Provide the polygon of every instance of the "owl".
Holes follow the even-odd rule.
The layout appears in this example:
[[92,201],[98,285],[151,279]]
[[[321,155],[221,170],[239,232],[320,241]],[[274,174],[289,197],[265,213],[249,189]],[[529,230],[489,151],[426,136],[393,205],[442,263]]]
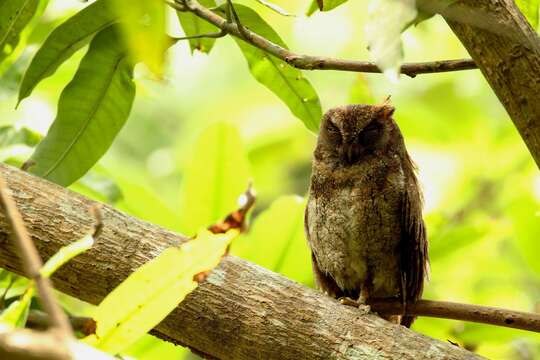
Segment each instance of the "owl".
[[[346,297],[353,298],[363,305],[374,299],[396,299],[408,304],[414,302],[422,296],[424,280],[428,271],[428,259],[426,233],[422,215],[422,197],[415,173],[415,167],[406,149],[400,129],[392,117],[395,109],[386,102],[381,105],[349,105],[329,110],[323,117],[313,160],[309,196],[305,213],[305,229],[312,256],[312,264],[316,285],[327,294],[335,298]],[[390,316],[388,320],[409,327],[415,319],[409,316]]]

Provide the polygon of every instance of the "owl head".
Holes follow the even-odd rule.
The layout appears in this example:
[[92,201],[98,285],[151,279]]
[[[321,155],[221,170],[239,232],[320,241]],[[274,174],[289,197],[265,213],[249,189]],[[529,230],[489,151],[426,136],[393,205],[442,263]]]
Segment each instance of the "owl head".
[[379,150],[385,149],[396,131],[397,126],[391,117],[395,109],[386,102],[381,105],[349,105],[335,108],[328,111],[323,117],[316,151],[328,158],[340,160],[344,165],[352,165],[357,163],[367,156],[374,154]]

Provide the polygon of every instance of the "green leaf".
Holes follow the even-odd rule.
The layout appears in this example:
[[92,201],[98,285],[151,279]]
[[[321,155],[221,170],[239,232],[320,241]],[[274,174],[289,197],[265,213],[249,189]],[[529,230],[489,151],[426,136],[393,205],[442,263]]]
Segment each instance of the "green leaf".
[[41,141],[42,137],[40,134],[26,127],[21,127],[19,128],[12,125],[5,125],[0,127],[0,149],[12,145],[25,145],[31,147],[37,145]]
[[372,59],[386,76],[392,80],[397,81],[399,75],[399,71],[403,56],[401,37],[401,33],[407,26],[413,22],[417,15],[415,0],[371,0],[369,7],[368,21],[366,25],[366,39],[368,43],[370,54]]
[[86,235],[81,239],[73,243],[63,247],[58,250],[43,266],[40,271],[43,277],[49,277],[57,270],[63,265],[69,261],[73,258],[91,248],[94,243],[93,235]]
[[0,2],[0,63],[13,52],[19,42],[21,32],[35,15],[38,8],[39,0],[4,0]]
[[114,354],[121,352],[132,344],[153,328],[175,308],[198,285],[194,278],[197,274],[209,271],[218,265],[229,244],[239,233],[237,229],[233,229],[224,234],[213,234],[206,230],[200,231],[196,238],[178,247],[166,249],[158,256],[142,266],[133,273],[106,297],[96,309],[93,317],[97,324],[96,334],[85,338],[86,342],[104,351]]
[[211,125],[200,136],[193,148],[191,161],[185,170],[182,192],[182,217],[182,232],[193,235],[198,229],[206,227],[221,219],[223,215],[229,213],[237,207],[238,196],[243,193],[248,183],[249,175],[249,164],[237,128],[226,123],[219,122]]
[[[302,121],[308,129],[317,133],[322,113],[320,102],[316,91],[303,75],[301,71],[290,66],[285,62],[259,49],[248,44],[242,40],[235,38],[248,63],[250,70],[255,79],[265,86],[275,94],[288,106],[292,113]],[[287,47],[279,36],[255,11],[243,5],[235,4],[236,9],[242,23],[252,31],[280,46]],[[223,5],[219,11],[224,12]]]
[[53,74],[61,64],[69,58],[78,50],[87,44],[95,34],[113,23],[118,17],[116,14],[110,11],[111,0],[98,0],[85,8],[54,29],[37,52],[24,75],[19,91],[19,97],[18,102],[29,96],[37,84],[42,80]]
[[87,172],[107,150],[126,121],[129,114],[135,93],[135,87],[132,80],[133,66],[129,60],[113,26],[103,30],[94,38],[73,79],[63,91],[60,97],[57,116],[47,135],[37,148],[31,158],[35,165],[30,168],[31,172],[63,186],[68,186]]
[[[192,13],[188,12],[178,12],[177,13],[178,18],[186,36],[190,36],[208,33],[217,32],[218,30],[215,26],[203,20]],[[215,42],[216,38],[201,38],[199,39],[191,39],[189,40],[191,51],[197,50],[206,53],[210,52]],[[215,0],[199,0],[200,4],[208,8],[215,7],[216,3]]]
[[165,2],[161,0],[113,0],[113,8],[122,18],[121,27],[127,46],[137,61],[141,61],[158,77],[162,76],[165,52],[171,43],[165,32]]
[[234,254],[264,267],[280,273],[291,279],[307,284],[311,278],[311,257],[304,234],[304,216],[305,202],[303,198],[296,196],[283,196],[274,201],[269,208],[260,214],[254,222],[248,234],[234,243],[232,250]]
[[324,11],[329,11],[333,9],[346,2],[348,0],[324,0],[322,9],[319,9],[319,4],[318,6],[317,0],[313,0],[306,14],[308,16],[312,15],[315,11],[319,10]]
[[34,295],[35,291],[35,287],[33,285],[28,287],[20,299],[12,302],[0,315],[0,323],[8,324],[15,327],[23,327],[26,323],[32,299]]
[[539,4],[540,4],[538,0],[516,0],[515,2],[521,11],[525,16],[535,31],[538,27],[539,21]]
[[87,194],[96,198],[100,201],[109,203],[110,204],[114,204],[122,200],[123,196],[120,188],[116,182],[110,177],[95,170],[95,168],[90,171],[70,187],[70,188],[82,193]]

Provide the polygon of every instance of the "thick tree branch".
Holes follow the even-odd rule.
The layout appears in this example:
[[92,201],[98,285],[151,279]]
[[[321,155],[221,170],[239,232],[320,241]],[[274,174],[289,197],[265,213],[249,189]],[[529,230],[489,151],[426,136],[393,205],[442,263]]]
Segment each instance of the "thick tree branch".
[[457,0],[451,6],[441,11],[447,22],[471,55],[510,116],[532,155],[537,165],[540,166],[540,43],[538,36],[518,9],[513,0]]
[[[347,60],[325,57],[302,55],[294,53],[245,28],[242,32],[236,24],[229,22],[224,18],[202,6],[197,1],[189,0],[185,6],[173,3],[169,4],[179,11],[189,11],[201,18],[213,24],[224,32],[243,40],[264,51],[285,61],[292,66],[304,70],[333,70],[370,73],[381,73],[380,69],[372,62]],[[401,73],[413,77],[419,74],[446,72],[476,69],[476,65],[472,59],[460,59],[458,60],[452,60],[414,63],[406,63],[401,66]]]
[[[391,324],[372,314],[364,314],[361,310],[343,305],[332,299],[267,270],[229,255],[191,295],[154,329],[154,334],[164,339],[188,346],[211,357],[227,359],[326,359],[330,358],[355,359],[370,359],[374,357],[408,359],[476,359],[481,358],[453,345],[423,336],[403,327]],[[103,216],[103,228],[92,249],[75,258],[56,273],[53,278],[57,289],[83,300],[96,304],[134,270],[169,246],[184,241],[184,237],[128,216],[105,205],[101,212]],[[29,231],[42,256],[46,258],[52,255],[61,247],[86,234],[93,228],[94,220],[87,210],[95,203],[72,192],[11,167],[0,165],[0,174],[6,178]],[[23,272],[13,247],[7,240],[9,231],[4,215],[0,213],[0,266],[19,273]]]

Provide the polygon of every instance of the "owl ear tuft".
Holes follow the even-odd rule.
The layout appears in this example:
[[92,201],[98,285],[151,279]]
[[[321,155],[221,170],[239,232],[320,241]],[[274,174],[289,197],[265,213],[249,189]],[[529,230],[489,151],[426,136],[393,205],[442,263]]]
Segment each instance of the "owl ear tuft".
[[385,120],[390,118],[393,114],[395,110],[395,109],[391,104],[391,95],[388,95],[380,106],[379,114],[379,117]]
[[393,106],[387,104],[383,104],[379,109],[378,114],[377,114],[379,118],[383,120],[387,120],[391,118],[394,113],[395,109],[396,110]]

